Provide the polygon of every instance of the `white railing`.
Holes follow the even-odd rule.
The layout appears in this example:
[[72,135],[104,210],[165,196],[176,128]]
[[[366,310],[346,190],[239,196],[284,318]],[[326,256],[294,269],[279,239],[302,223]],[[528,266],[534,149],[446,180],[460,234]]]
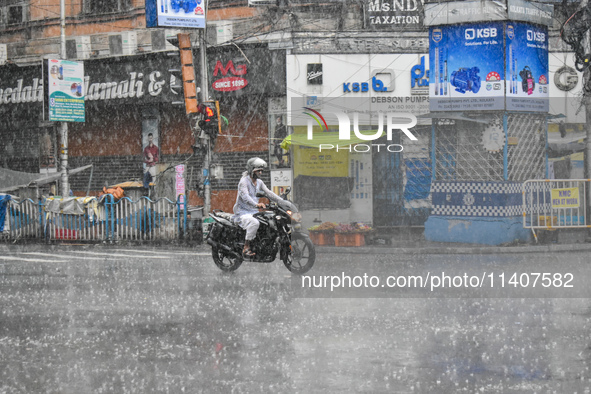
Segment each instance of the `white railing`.
[[116,202],[105,204],[106,212],[108,216],[107,238],[115,240],[158,240],[177,239],[181,237],[186,227],[186,211],[182,203],[176,203],[166,198],[154,201],[145,196],[135,202],[125,197]]
[[587,189],[590,179],[567,179],[565,180],[528,180],[523,183],[522,192],[523,227],[531,229],[537,241],[536,229],[552,230],[562,228],[586,228],[590,227],[586,222],[586,215]]
[[42,232],[43,216],[41,212],[42,207],[30,199],[26,199],[22,201],[10,199],[6,208],[6,218],[4,230],[2,233],[4,237],[11,240],[24,239],[34,239],[42,236]]

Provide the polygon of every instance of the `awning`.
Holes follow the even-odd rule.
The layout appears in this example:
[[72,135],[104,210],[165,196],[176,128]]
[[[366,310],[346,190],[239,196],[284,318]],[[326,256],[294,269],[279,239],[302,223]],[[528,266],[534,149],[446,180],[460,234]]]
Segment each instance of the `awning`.
[[558,119],[566,118],[566,116],[564,114],[560,113],[558,114],[548,114],[546,118],[549,120]]
[[[49,176],[41,176],[41,174],[27,173],[0,168],[0,192],[5,193],[18,190],[22,188],[38,186],[50,183],[60,179],[62,175],[61,172],[57,172]],[[68,175],[74,175],[94,166],[91,164],[68,171]]]
[[[350,140],[343,140],[339,139],[339,132],[325,132],[323,133],[315,133],[313,140],[307,140],[307,134],[293,134],[288,136],[282,141],[281,146],[284,150],[289,150],[292,144],[296,146],[318,147],[321,145],[332,145],[342,147],[358,144],[371,144],[373,141],[364,140],[357,137],[352,131]],[[372,136],[376,134],[377,130],[371,131],[361,131],[362,135]],[[381,136],[387,135],[386,134],[385,130]]]

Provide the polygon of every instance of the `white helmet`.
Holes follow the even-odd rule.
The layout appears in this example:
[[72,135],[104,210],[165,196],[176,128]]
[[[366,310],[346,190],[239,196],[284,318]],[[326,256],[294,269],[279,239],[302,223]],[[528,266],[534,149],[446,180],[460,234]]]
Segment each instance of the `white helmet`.
[[249,176],[253,176],[253,172],[259,170],[263,170],[267,168],[267,164],[263,159],[256,157],[252,158],[247,161],[247,171]]

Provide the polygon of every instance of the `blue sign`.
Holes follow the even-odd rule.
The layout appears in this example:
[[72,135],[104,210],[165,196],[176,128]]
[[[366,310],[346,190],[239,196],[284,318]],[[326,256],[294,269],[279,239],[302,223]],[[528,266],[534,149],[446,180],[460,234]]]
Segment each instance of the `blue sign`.
[[430,110],[435,111],[496,110],[504,109],[504,57],[503,22],[487,22],[482,23],[448,26],[430,27],[429,78],[429,90]]
[[205,4],[203,0],[145,0],[146,23],[146,27],[169,27],[192,28],[205,28]]
[[507,110],[542,112],[547,112],[549,108],[548,61],[548,32],[547,27],[530,24],[523,22],[508,22],[506,28],[506,66],[507,74],[506,83],[507,87],[506,102]]

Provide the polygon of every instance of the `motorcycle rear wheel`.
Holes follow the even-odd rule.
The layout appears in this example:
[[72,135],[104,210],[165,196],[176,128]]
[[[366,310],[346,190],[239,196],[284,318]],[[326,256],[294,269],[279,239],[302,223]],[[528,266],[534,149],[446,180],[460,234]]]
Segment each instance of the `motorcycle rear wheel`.
[[225,251],[220,248],[214,246],[212,249],[212,255],[214,262],[222,271],[226,272],[230,272],[235,270],[239,268],[244,260],[240,258],[235,257],[229,254]]
[[294,233],[291,242],[291,250],[282,260],[287,269],[292,273],[300,275],[305,273],[313,267],[315,260],[315,247],[309,238],[301,236],[297,233]]

